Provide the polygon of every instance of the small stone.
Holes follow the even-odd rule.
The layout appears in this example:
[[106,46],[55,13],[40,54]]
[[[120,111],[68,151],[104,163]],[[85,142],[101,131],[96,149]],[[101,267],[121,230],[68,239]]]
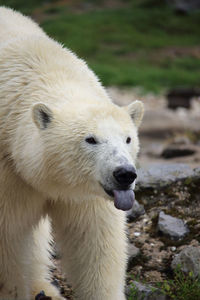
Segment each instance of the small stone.
[[128,253],[129,259],[133,259],[134,258],[140,254],[140,249],[138,248],[133,244],[129,243],[128,248]]
[[193,239],[190,243],[190,246],[196,246],[194,247],[198,246],[196,247],[200,246],[200,244],[198,240]]
[[140,249],[134,246],[136,245],[129,243],[128,246],[128,269],[129,269],[133,266],[134,262],[134,260],[140,253]]
[[192,155],[196,152],[193,146],[186,145],[188,146],[182,145],[170,145],[166,147],[161,154],[161,158],[162,157],[166,159],[170,159],[170,158],[186,156]]
[[189,232],[188,226],[184,223],[184,221],[178,218],[173,217],[169,215],[168,215],[161,211],[159,215],[158,223],[157,228],[159,232],[160,232],[171,239],[172,240],[178,241],[183,239]]
[[137,238],[138,237],[142,234],[139,232],[134,232],[134,234]]
[[143,205],[139,204],[137,200],[135,200],[133,206],[130,210],[128,210],[126,214],[127,218],[127,221],[130,222],[134,221],[135,220],[142,215],[146,214],[145,213],[145,210]]
[[160,290],[155,288],[150,285],[146,285],[139,283],[141,282],[133,281],[132,284],[127,287],[126,288],[125,292],[128,298],[129,296],[129,300],[133,293],[134,290],[134,296],[137,297],[132,299],[142,300],[166,300],[167,298]]
[[176,251],[176,247],[174,246],[172,246],[171,249],[171,251],[175,252]]
[[184,248],[180,253],[175,256],[171,264],[172,269],[176,269],[176,267],[180,266],[180,267],[183,272],[188,274],[191,271],[196,278],[199,274],[200,276],[200,246],[195,247],[191,246],[187,246],[189,247]]

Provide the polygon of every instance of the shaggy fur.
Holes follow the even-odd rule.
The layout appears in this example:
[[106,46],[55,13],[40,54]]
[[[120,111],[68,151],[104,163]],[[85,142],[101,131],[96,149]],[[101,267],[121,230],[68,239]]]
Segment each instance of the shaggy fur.
[[[77,300],[125,300],[124,287],[126,260],[125,212],[116,209],[111,198],[106,193],[102,187],[114,188],[111,173],[124,160],[133,165],[139,148],[137,130],[143,114],[142,104],[137,100],[126,108],[120,108],[113,104],[93,73],[82,60],[78,59],[73,53],[48,37],[32,20],[8,8],[0,7],[0,175],[0,300],[29,300],[42,290],[54,300],[62,299],[57,290],[50,283],[49,269],[52,265],[50,258],[51,224],[54,238],[62,257],[62,268],[73,285]],[[93,145],[86,142],[86,138],[92,136],[97,140],[97,144]],[[133,140],[130,144],[126,144],[127,135]]]

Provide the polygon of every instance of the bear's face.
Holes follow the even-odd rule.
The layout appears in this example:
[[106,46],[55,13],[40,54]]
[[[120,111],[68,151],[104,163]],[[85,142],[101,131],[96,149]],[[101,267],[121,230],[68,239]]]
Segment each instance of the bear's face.
[[135,162],[139,147],[138,142],[137,130],[143,115],[143,106],[140,101],[136,101],[127,107],[121,108],[109,102],[98,105],[84,105],[81,107],[74,104],[61,110],[51,109],[43,104],[38,104],[33,107],[33,118],[43,142],[45,154],[45,164],[48,182],[54,182],[58,189],[62,191],[66,189],[67,194],[76,190],[75,195],[79,189],[81,198],[101,196],[113,199],[117,208],[124,210],[130,209],[133,203],[134,197],[133,191],[136,177]]

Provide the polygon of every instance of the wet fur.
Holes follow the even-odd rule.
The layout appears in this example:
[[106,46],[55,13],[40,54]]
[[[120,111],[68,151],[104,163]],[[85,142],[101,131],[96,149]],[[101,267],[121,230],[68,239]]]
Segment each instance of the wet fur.
[[[112,168],[123,160],[123,155],[134,164],[139,149],[137,129],[142,117],[143,111],[141,103],[137,102],[123,109],[113,104],[96,77],[83,61],[77,58],[74,54],[51,39],[30,19],[10,9],[0,7],[0,16],[0,151],[1,155],[0,166],[0,300],[31,300],[42,290],[54,300],[62,299],[56,288],[52,286],[49,269],[52,265],[50,253],[52,250],[49,243],[53,237],[62,256],[62,267],[74,287],[76,299],[83,300],[125,300],[124,291],[126,255],[125,214],[114,207],[113,203],[106,195],[99,183],[109,182],[113,184],[110,179]],[[101,141],[101,149],[95,151],[83,142],[87,133],[93,130]],[[46,117],[42,124],[37,111],[37,105],[45,105],[52,118]],[[131,134],[134,142],[129,147],[124,144],[123,138]]]

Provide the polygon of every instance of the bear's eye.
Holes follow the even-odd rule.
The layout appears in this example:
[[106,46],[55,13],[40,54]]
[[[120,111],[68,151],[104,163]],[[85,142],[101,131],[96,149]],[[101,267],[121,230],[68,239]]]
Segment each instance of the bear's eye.
[[127,137],[126,142],[128,145],[131,141],[131,138],[129,137]]
[[89,137],[85,139],[86,142],[90,144],[97,144],[97,142],[94,137]]

